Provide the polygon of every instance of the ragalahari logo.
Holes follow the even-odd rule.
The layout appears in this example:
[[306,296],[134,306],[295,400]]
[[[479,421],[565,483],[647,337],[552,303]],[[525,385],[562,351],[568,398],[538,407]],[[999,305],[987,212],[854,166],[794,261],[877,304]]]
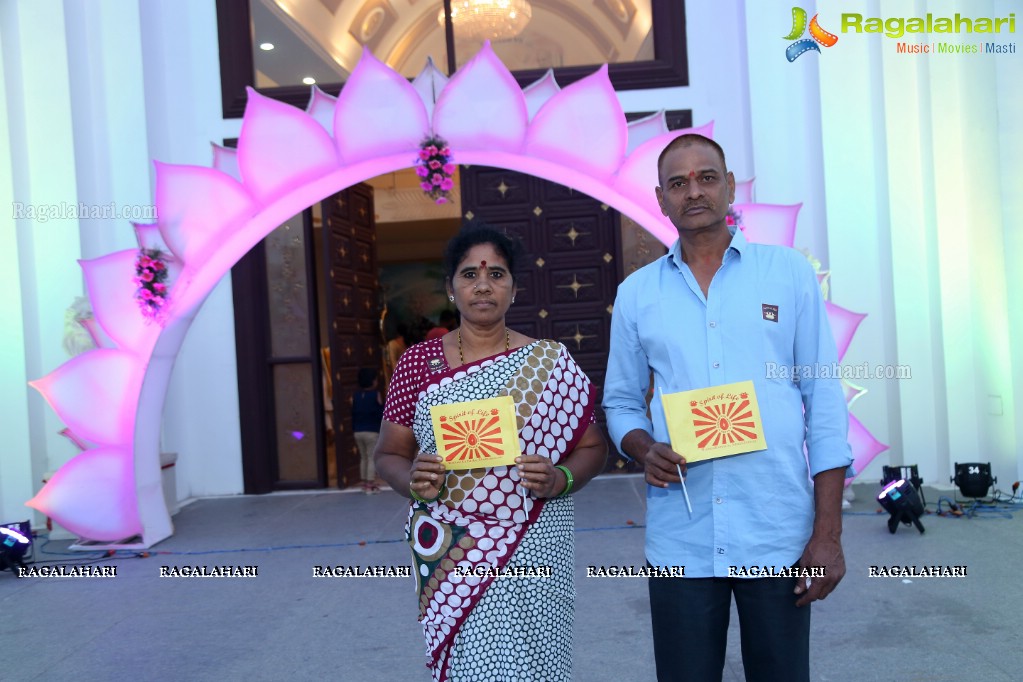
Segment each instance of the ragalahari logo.
[[793,22],[791,32],[783,38],[787,40],[797,40],[786,48],[785,54],[789,62],[793,62],[801,55],[811,50],[820,52],[819,44],[825,47],[833,47],[838,41],[838,37],[822,28],[818,22],[818,15],[815,14],[809,23],[809,33],[811,38],[799,39],[807,29],[807,12],[799,7],[792,7]]

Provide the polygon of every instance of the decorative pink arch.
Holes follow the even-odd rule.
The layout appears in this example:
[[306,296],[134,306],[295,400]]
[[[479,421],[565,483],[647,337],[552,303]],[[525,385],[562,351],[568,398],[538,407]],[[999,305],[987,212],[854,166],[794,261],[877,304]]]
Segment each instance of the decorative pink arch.
[[[488,46],[449,80],[429,63],[412,84],[366,52],[337,100],[315,89],[305,112],[250,91],[237,151],[214,146],[214,168],[156,164],[157,225],[135,225],[140,247],[171,253],[170,298],[162,323],[145,322],[134,299],[135,249],[81,262],[96,320],[101,328],[100,347],[71,360],[33,384],[68,427],[71,435],[91,448],[67,462],[28,504],[82,537],[116,546],[148,547],[173,534],[172,523],[163,498],[159,459],[160,422],[174,361],[196,313],[219,280],[260,240],[296,213],[342,189],[375,176],[414,165],[421,140],[431,130],[448,141],[456,163],[493,165],[532,174],[579,190],[627,214],[665,244],[673,243],[677,232],[661,214],[654,198],[657,154],[678,131],[668,132],[663,113],[628,124],[604,68],[561,90],[551,74],[523,90]],[[711,136],[712,123],[691,130]]]

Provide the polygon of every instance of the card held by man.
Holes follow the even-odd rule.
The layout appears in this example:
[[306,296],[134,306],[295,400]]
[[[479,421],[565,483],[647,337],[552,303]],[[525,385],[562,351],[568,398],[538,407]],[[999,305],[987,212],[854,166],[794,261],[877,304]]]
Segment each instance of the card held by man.
[[690,463],[726,456],[763,450],[767,447],[754,385],[752,380],[661,395],[672,448]]

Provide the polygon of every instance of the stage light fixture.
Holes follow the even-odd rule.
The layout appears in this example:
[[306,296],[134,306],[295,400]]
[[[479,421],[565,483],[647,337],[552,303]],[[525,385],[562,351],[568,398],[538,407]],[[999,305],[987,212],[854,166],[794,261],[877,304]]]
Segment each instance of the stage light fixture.
[[956,486],[963,497],[978,499],[987,496],[990,488],[998,479],[991,476],[991,463],[954,463],[955,475],[950,479]]
[[888,484],[881,492],[877,498],[884,509],[889,512],[888,529],[894,535],[900,522],[907,525],[914,524],[920,533],[924,533],[925,529],[919,519],[924,513],[924,506],[912,483],[903,479],[899,479]]
[[923,480],[919,475],[917,465],[906,465],[904,466],[883,466],[881,485],[883,488],[896,481],[903,479],[911,483],[916,490],[924,507],[926,507],[926,502],[922,487]]
[[24,567],[23,559],[31,546],[31,529],[29,521],[0,525],[0,571],[9,568],[14,571],[16,567]]

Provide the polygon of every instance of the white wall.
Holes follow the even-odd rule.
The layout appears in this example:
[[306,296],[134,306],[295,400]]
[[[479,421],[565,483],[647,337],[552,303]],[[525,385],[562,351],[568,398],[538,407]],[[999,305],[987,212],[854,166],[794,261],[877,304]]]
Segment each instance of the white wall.
[[[169,0],[139,2],[143,51],[143,66],[147,120],[148,157],[166,163],[210,166],[212,161],[210,143],[239,135],[241,121],[222,119],[217,26],[214,2],[177,2]],[[243,491],[233,312],[230,278],[226,278],[212,293],[197,316],[178,357],[165,407],[163,430],[163,450],[178,453],[177,486],[179,499],[202,495],[235,494]]]

